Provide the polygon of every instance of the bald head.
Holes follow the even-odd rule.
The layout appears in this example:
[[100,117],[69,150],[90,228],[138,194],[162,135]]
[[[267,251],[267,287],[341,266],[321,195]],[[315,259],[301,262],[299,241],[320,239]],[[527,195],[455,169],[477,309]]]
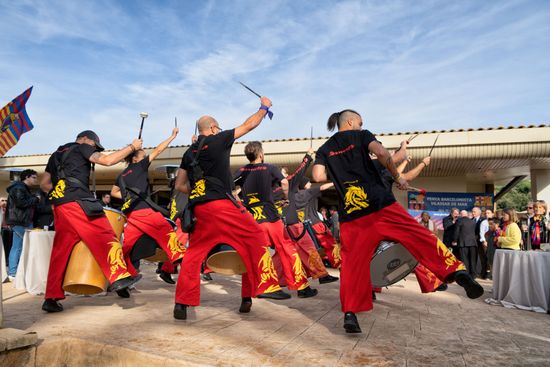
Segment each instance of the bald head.
[[213,117],[209,116],[201,116],[197,121],[198,130],[201,135],[209,135],[213,134],[212,129],[214,127],[218,127],[219,129],[219,125],[218,123]]
[[464,210],[460,211],[461,218],[462,217],[468,217],[468,212],[467,210]]

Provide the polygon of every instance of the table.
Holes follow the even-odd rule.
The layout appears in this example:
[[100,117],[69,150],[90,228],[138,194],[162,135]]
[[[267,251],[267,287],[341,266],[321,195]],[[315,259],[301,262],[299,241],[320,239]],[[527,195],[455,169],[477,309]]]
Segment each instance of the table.
[[521,251],[497,250],[495,254],[493,265],[493,300],[488,300],[498,302],[504,306],[510,308],[514,307],[521,309],[539,312],[548,312],[550,309],[550,252],[534,251]]
[[53,231],[45,231],[41,229],[34,229],[32,230],[26,230],[24,235],[22,251],[16,275],[15,286],[18,289],[22,289],[34,295],[45,294],[49,265],[55,232]]
[[8,277],[7,272],[6,263],[4,251],[3,241],[1,235],[0,238],[0,284],[4,282]]

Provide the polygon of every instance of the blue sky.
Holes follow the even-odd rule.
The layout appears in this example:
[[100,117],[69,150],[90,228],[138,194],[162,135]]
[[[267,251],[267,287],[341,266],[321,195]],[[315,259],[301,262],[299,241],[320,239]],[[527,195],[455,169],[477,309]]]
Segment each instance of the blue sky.
[[225,129],[237,125],[258,108],[258,100],[237,84],[241,80],[272,99],[275,118],[265,122],[245,140],[309,136],[311,125],[316,136],[328,136],[324,124],[331,113],[348,107],[361,111],[367,128],[375,133],[541,123],[550,122],[550,1],[190,1],[0,1],[0,76],[0,104],[4,104],[31,85],[35,88],[26,108],[36,128],[24,136],[8,155],[52,152],[60,144],[73,140],[79,131],[90,128],[99,133],[106,148],[117,148],[129,143],[138,134],[140,110],[150,113],[144,130],[144,145],[153,146],[169,135],[176,115],[182,131],[174,144],[188,144],[197,118],[205,114],[214,115]]

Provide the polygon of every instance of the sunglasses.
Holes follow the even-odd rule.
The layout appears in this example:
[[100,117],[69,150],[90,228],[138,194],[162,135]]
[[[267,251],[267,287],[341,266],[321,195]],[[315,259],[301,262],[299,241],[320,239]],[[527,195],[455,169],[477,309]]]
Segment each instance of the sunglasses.
[[530,206],[532,207],[527,207],[527,209],[534,209],[534,207]]

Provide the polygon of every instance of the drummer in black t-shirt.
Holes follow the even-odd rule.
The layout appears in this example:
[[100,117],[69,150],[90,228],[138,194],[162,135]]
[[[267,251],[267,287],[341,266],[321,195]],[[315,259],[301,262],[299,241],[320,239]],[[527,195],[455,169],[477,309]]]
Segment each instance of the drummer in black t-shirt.
[[[174,263],[182,258],[185,250],[179,241],[173,227],[160,212],[151,207],[140,195],[148,198],[150,194],[148,172],[151,162],[162,153],[177,136],[179,129],[174,128],[170,137],[161,143],[148,155],[141,148],[125,158],[129,166],[117,177],[116,182],[111,191],[112,196],[125,201],[121,209],[127,217],[127,223],[124,230],[123,252],[129,271],[133,276],[138,274],[131,262],[130,256],[133,248],[139,238],[144,235],[150,236],[165,252],[170,262]],[[126,290],[117,292],[120,297],[128,298],[130,293]]]
[[340,296],[346,332],[353,333],[361,332],[355,313],[372,309],[372,287],[370,273],[370,265],[371,259],[380,241],[389,240],[403,244],[412,255],[428,267],[441,279],[451,282],[455,280],[465,288],[470,299],[480,297],[483,293],[483,288],[466,272],[463,264],[454,257],[447,247],[425,228],[416,222],[396,201],[392,193],[388,190],[368,153],[373,153],[388,170],[400,189],[406,190],[409,184],[397,171],[390,154],[368,130],[362,130],[362,120],[360,115],[352,110],[344,110],[331,115],[327,125],[330,132],[338,126],[338,131],[318,150],[313,170],[313,180],[320,182],[330,179],[334,182],[339,198],[339,211],[341,238],[341,285]]
[[[175,185],[176,189],[189,195],[189,200],[196,218],[196,224],[190,236],[189,246],[183,259],[177,283],[174,313],[175,319],[187,319],[187,306],[198,306],[200,302],[200,281],[199,277],[201,264],[210,250],[219,243],[228,244],[238,252],[247,270],[242,277],[242,302],[239,312],[249,312],[252,304],[251,298],[259,294],[275,299],[285,299],[291,296],[281,291],[268,249],[268,244],[262,231],[249,213],[231,195],[233,185],[229,162],[230,154],[234,141],[258,126],[271,106],[271,102],[267,97],[262,97],[259,111],[250,116],[243,124],[234,129],[223,131],[216,120],[209,116],[202,116],[197,123],[200,136],[185,153],[178,171]],[[193,168],[192,162],[198,159],[198,167]]]
[[283,176],[278,168],[272,165],[263,163],[264,157],[262,145],[257,140],[246,144],[244,152],[250,164],[240,168],[233,176],[234,183],[242,189],[241,193],[245,206],[252,215],[264,233],[267,240],[275,249],[278,254],[286,284],[289,290],[298,290],[298,297],[304,298],[315,296],[318,292],[309,286],[302,262],[294,244],[287,234],[283,223],[278,213],[274,203],[272,188],[275,184],[280,184],[284,193],[288,187],[288,182]]
[[[42,309],[48,312],[59,312],[63,310],[62,305],[56,300],[65,299],[65,294],[62,288],[63,279],[69,258],[74,246],[81,240],[86,244],[110,283],[113,290],[118,291],[125,289],[139,280],[141,276],[132,277],[128,270],[122,254],[122,247],[106,217],[102,216],[89,218],[76,200],[88,198],[94,198],[88,187],[92,163],[108,166],[116,164],[133,152],[141,148],[143,142],[139,139],[135,139],[130,145],[107,155],[99,153],[104,150],[96,133],[87,130],[78,134],[76,142],[66,144],[59,147],[57,151],[50,156],[40,185],[42,190],[49,193],[49,197],[54,206],[55,225],[56,229],[50,262],[45,297]],[[67,157],[63,163],[64,177],[60,177],[60,166],[63,157]]]

